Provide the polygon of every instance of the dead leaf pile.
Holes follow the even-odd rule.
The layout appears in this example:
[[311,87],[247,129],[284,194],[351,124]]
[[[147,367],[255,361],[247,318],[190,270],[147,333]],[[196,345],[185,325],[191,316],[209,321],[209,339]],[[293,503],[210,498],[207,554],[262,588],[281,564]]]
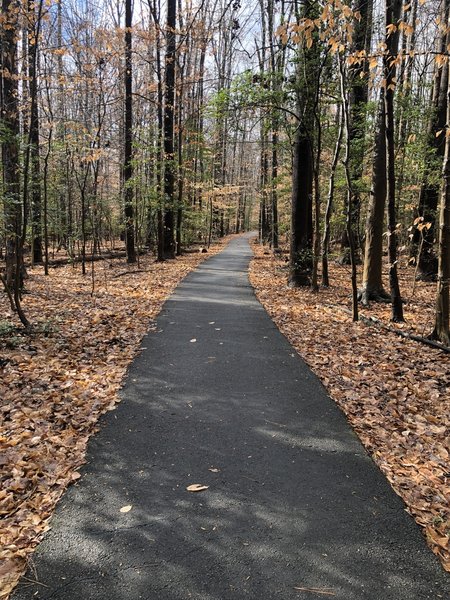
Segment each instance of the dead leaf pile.
[[[250,278],[258,297],[279,328],[323,382],[329,393],[342,409],[363,443],[399,495],[403,498],[408,510],[423,529],[430,547],[441,560],[445,570],[450,572],[450,355],[361,322],[354,324],[346,311],[350,306],[350,276],[347,268],[330,264],[331,287],[316,294],[308,289],[288,289],[286,263],[255,245],[255,257],[252,262]],[[418,283],[414,297],[405,307],[406,324],[396,326],[407,331],[425,335],[432,331],[435,284]],[[374,304],[361,312],[367,317],[374,316],[390,327],[390,305]],[[407,298],[412,273],[403,269],[402,290]]]
[[[95,431],[99,416],[119,402],[118,393],[129,364],[138,351],[141,340],[165,301],[180,280],[203,260],[222,249],[227,239],[211,247],[208,254],[194,253],[163,263],[156,263],[153,257],[141,256],[139,267],[127,265],[124,260],[107,260],[93,265],[94,271],[83,277],[79,267],[67,266],[51,269],[48,277],[44,276],[42,268],[29,269],[23,306],[30,321],[35,324],[34,333],[25,335],[20,328],[0,338],[0,598],[7,598],[25,567],[27,558],[49,526],[48,521],[57,502],[67,485],[79,478],[77,470],[83,463],[88,439]],[[0,298],[0,314],[7,316],[0,324],[16,323],[3,294]]]

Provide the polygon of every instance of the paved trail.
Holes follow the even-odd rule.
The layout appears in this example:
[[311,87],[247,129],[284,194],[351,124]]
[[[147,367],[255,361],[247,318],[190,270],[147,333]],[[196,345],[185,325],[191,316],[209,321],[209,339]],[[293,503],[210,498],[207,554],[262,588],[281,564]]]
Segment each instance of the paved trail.
[[[226,250],[201,265],[177,289],[158,318],[157,331],[144,338],[143,351],[132,366],[120,406],[103,420],[103,428],[91,443],[82,479],[67,492],[52,521],[52,529],[34,557],[39,586],[23,581],[13,600],[241,600],[315,600],[327,597],[343,600],[424,600],[450,597],[450,580],[426,546],[420,532],[348,426],[346,420],[255,299],[246,274],[251,253],[246,237],[233,240]],[[197,483],[210,486],[202,493],[189,493],[185,487]],[[119,512],[126,505],[133,505],[128,513]]]

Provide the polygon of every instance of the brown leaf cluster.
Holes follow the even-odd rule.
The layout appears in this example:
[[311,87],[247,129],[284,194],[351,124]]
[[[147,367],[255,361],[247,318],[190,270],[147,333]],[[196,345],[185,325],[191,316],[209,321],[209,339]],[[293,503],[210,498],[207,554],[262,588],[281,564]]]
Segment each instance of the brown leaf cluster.
[[[140,342],[167,298],[181,279],[207,257],[223,248],[223,242],[210,247],[209,254],[194,253],[163,263],[157,263],[149,256],[140,257],[140,267],[127,265],[124,260],[107,260],[93,264],[94,272],[82,277],[79,267],[65,266],[50,270],[49,276],[45,277],[41,268],[30,269],[23,304],[29,320],[34,323],[34,334],[25,334],[18,329],[16,335],[0,336],[0,599],[7,598],[25,567],[27,558],[49,526],[48,522],[56,503],[68,485],[80,477],[77,469],[83,464],[88,439],[95,431],[99,416],[119,402],[118,394],[129,364],[139,350]],[[5,297],[0,295],[0,313],[10,321],[14,320]]]
[[[331,287],[315,293],[308,289],[288,289],[286,263],[255,245],[255,257],[251,265],[251,281],[260,300],[279,328],[322,381],[330,394],[343,411],[364,445],[389,480],[393,488],[403,499],[410,513],[421,527],[432,550],[441,560],[445,570],[450,571],[450,355],[361,322],[353,323],[347,311],[350,307],[350,276],[347,268],[330,264]],[[406,323],[398,326],[407,331],[426,336],[432,330],[435,284],[420,283],[405,308]],[[390,305],[375,304],[361,312],[367,317],[374,316],[390,326]],[[407,298],[411,275],[403,269],[402,288]]]

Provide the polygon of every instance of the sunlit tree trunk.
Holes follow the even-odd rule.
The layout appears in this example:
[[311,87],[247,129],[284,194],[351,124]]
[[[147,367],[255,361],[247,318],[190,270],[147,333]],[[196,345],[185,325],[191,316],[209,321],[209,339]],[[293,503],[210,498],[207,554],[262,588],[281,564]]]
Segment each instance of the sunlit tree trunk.
[[384,225],[384,215],[386,202],[387,188],[386,174],[387,170],[386,155],[386,128],[384,91],[382,88],[377,118],[372,169],[372,184],[367,215],[363,276],[362,286],[360,292],[360,297],[363,304],[367,305],[369,301],[387,300],[389,296],[384,291],[382,279],[383,239]]
[[450,269],[450,139],[449,135],[450,113],[450,80],[447,86],[447,101],[445,149],[443,165],[443,181],[440,201],[439,216],[438,268],[435,323],[431,337],[449,346],[450,344],[449,311]]
[[21,307],[20,292],[22,286],[23,262],[22,209],[20,194],[19,132],[19,115],[16,54],[17,50],[17,3],[11,0],[2,0],[2,21],[0,30],[1,40],[1,107],[2,129],[2,165],[4,204],[4,218],[6,245],[6,272],[3,281],[7,288],[9,296],[22,322],[27,327],[29,324]]

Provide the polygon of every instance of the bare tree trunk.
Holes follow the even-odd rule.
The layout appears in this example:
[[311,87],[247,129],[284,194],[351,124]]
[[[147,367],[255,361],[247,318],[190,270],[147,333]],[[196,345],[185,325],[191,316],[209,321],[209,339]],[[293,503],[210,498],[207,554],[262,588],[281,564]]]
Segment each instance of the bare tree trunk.
[[22,209],[20,197],[19,131],[19,115],[16,54],[17,50],[17,4],[12,0],[2,0],[2,15],[3,19],[0,30],[1,38],[1,96],[2,138],[2,165],[4,200],[4,218],[6,238],[6,273],[3,279],[10,298],[14,297],[15,308],[24,326],[28,327],[29,323],[21,307],[20,292],[22,284],[23,247],[22,224]]
[[448,134],[448,130],[450,121],[450,83],[447,89],[447,123],[445,143],[445,151],[443,165],[443,182],[440,203],[439,218],[438,275],[436,301],[436,309],[434,330],[431,335],[432,339],[438,340],[446,345],[450,345],[449,312],[450,268],[450,138]]
[[164,116],[164,200],[165,204],[164,213],[164,259],[175,259],[175,242],[174,238],[175,230],[175,181],[176,175],[174,149],[174,113],[175,89],[176,27],[176,0],[167,0],[167,17],[165,71]]
[[[352,203],[351,226],[352,226],[355,255],[355,260],[360,261],[359,251],[361,246],[360,242],[359,227],[361,207],[361,194],[360,190],[363,171],[364,144],[366,124],[366,109],[368,98],[368,61],[357,63],[349,69],[348,77],[350,86],[349,124],[350,146],[349,164],[353,196]],[[355,21],[355,27],[353,47],[353,52],[366,52],[366,55],[370,53],[372,22],[372,0],[355,0],[353,9],[360,13],[361,18]],[[350,257],[348,253],[350,241],[346,230],[342,239],[342,251],[341,262],[350,264]]]
[[388,212],[388,244],[389,266],[389,277],[392,307],[392,321],[397,322],[403,322],[403,308],[399,285],[397,267],[397,234],[396,201],[395,152],[394,100],[396,71],[395,62],[398,53],[399,31],[397,25],[401,14],[402,0],[386,0],[386,28],[393,24],[396,28],[390,33],[388,29],[385,40],[386,50],[383,59],[383,67],[386,87],[385,92],[386,143],[387,155],[387,190]]
[[367,216],[364,263],[362,287],[359,293],[362,303],[366,306],[370,300],[377,301],[387,300],[390,296],[383,290],[382,273],[384,215],[387,191],[386,136],[385,107],[384,92],[382,88],[380,99],[376,128],[372,175],[372,185]]
[[42,208],[41,189],[39,135],[39,122],[37,88],[37,78],[38,56],[39,40],[42,6],[42,0],[39,5],[38,13],[35,12],[35,3],[30,0],[28,0],[28,62],[29,60],[28,72],[30,83],[30,99],[31,103],[30,114],[29,137],[29,147],[31,167],[31,204],[32,226],[32,260],[33,264],[39,264],[43,262],[42,241]]
[[359,320],[358,311],[357,284],[356,257],[354,236],[353,221],[354,208],[353,203],[355,199],[352,188],[353,183],[350,165],[350,158],[352,135],[351,128],[349,102],[348,93],[346,87],[346,73],[344,63],[342,57],[339,57],[340,81],[340,86],[344,124],[346,134],[345,153],[343,161],[345,171],[347,187],[346,212],[346,230],[348,238],[351,269],[352,307],[352,317],[355,322]]
[[[418,211],[418,216],[423,218],[423,222],[432,224],[429,228],[424,228],[420,232],[418,228],[414,229],[410,253],[414,258],[419,254],[417,269],[417,278],[423,280],[431,280],[435,278],[438,267],[438,262],[434,249],[434,243],[436,234],[435,225],[440,193],[439,184],[434,180],[433,173],[436,156],[443,160],[445,149],[445,136],[441,133],[445,130],[447,109],[447,94],[449,75],[449,65],[447,60],[442,66],[435,63],[432,100],[432,111],[428,125],[427,143],[431,151],[426,153],[424,175],[420,191]],[[439,38],[436,51],[445,55],[450,39],[450,32],[447,31]],[[448,23],[450,8],[450,0],[443,0],[440,18],[442,23]],[[416,252],[420,243],[421,253]]]
[[313,174],[313,151],[310,136],[299,125],[294,145],[294,150],[292,184],[292,197],[291,220],[289,278],[289,287],[298,287],[311,285],[312,251],[312,196]]
[[335,186],[334,188],[336,171],[339,159],[343,134],[343,113],[342,108],[339,112],[338,119],[339,124],[338,132],[329,179],[329,183],[327,203],[325,212],[324,227],[324,231],[322,243],[322,285],[327,288],[330,285],[329,278],[328,259],[331,229],[330,223],[333,207]]
[[125,88],[124,150],[124,166],[123,170],[124,202],[126,241],[127,263],[136,263],[135,236],[134,212],[133,199],[133,188],[132,183],[133,173],[132,154],[133,156],[132,141],[133,112],[132,99],[132,8],[131,0],[125,0],[125,74],[124,78]]

